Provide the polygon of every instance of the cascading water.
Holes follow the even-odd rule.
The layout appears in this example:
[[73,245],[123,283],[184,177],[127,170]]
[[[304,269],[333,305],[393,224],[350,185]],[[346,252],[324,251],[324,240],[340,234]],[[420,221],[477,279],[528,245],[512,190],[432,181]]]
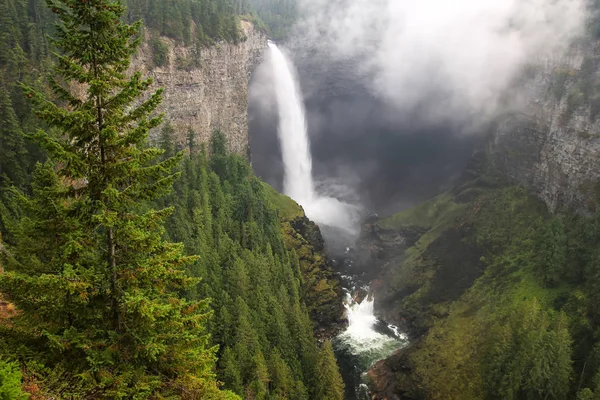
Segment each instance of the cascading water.
[[382,333],[376,329],[380,322],[374,314],[374,300],[371,296],[364,299],[359,304],[353,300],[349,293],[346,305],[345,303],[349,325],[346,331],[341,334],[339,338],[347,343],[355,354],[360,355],[363,359],[364,364],[368,367],[374,362],[380,359],[382,353],[392,352],[398,348],[398,339],[406,339],[403,335],[399,335],[393,325],[387,325],[391,332],[387,334]]
[[[347,291],[347,298],[345,304],[349,325],[347,329],[334,340],[336,353],[346,384],[346,400],[366,400],[370,399],[368,388],[366,384],[365,374],[376,362],[391,355],[397,350],[407,344],[408,339],[406,335],[400,332],[396,326],[387,324],[377,318],[374,314],[374,298],[369,295],[360,301],[356,301],[356,290]],[[366,287],[362,291],[370,289]]]
[[[303,206],[307,216],[319,224],[328,226],[348,232],[354,232],[358,225],[359,209],[334,198],[321,195],[316,190],[312,174],[312,162],[303,101],[295,70],[292,64],[274,43],[270,42],[272,70],[275,83],[275,91],[279,115],[279,123],[278,132],[285,172],[284,179],[284,192]],[[397,332],[397,328],[386,324],[376,318],[373,311],[374,300],[370,296],[357,303],[352,295],[355,284],[351,282],[346,305],[349,328],[335,339],[336,351],[347,386],[346,396],[347,400],[369,398],[363,380],[363,375],[375,361],[386,357],[402,346],[406,338]]]
[[311,204],[314,200],[314,186],[312,178],[312,162],[307,131],[304,107],[295,72],[292,65],[274,43],[270,42],[269,46],[271,50],[276,94],[279,110],[279,134],[283,160],[285,165],[284,192],[302,205]]
[[359,212],[358,208],[331,197],[321,195],[316,192],[312,174],[312,161],[304,106],[294,67],[281,50],[274,43],[270,42],[272,68],[275,82],[275,92],[279,114],[279,123],[278,132],[285,172],[284,177],[284,193],[292,198],[302,205],[308,217],[320,224],[335,227],[348,232],[355,231]]

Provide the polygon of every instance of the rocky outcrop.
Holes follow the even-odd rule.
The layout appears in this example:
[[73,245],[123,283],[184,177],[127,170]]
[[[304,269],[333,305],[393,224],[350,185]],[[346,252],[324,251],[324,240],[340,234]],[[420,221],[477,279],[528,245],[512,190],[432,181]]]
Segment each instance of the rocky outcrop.
[[315,336],[319,339],[332,338],[346,328],[347,324],[343,303],[344,295],[339,276],[335,273],[331,261],[325,253],[324,240],[318,226],[304,215],[289,219],[280,214],[284,242],[288,250],[295,252],[299,260],[299,267],[302,278],[302,295],[313,323]]
[[588,43],[572,50],[569,56],[544,60],[537,65],[529,66],[519,85],[520,89],[512,91],[511,103],[516,102],[522,112],[503,115],[495,121],[492,131],[492,138],[489,147],[493,162],[511,179],[532,189],[551,209],[570,208],[583,213],[595,212],[597,205],[597,191],[600,174],[598,163],[600,155],[600,114],[599,53],[597,44]]
[[370,385],[371,393],[371,400],[410,400],[419,399],[420,392],[416,383],[411,377],[414,368],[408,355],[412,351],[410,347],[398,351],[386,359],[378,361],[367,373]]
[[190,131],[193,131],[197,142],[206,142],[214,130],[220,130],[225,134],[230,150],[244,156],[248,155],[249,145],[247,111],[248,107],[248,90],[250,74],[259,61],[264,50],[267,46],[267,37],[249,22],[241,20],[241,26],[246,39],[238,44],[223,42],[196,51],[166,38],[160,39],[168,50],[167,64],[156,68],[149,33],[134,60],[133,67],[154,78],[156,86],[165,87],[164,99],[160,108],[176,132],[176,143],[183,146]]
[[284,244],[287,250],[294,253],[298,260],[298,270],[301,282],[301,295],[314,326],[314,334],[320,340],[333,337],[341,332],[347,325],[347,321],[343,301],[345,297],[340,278],[333,268],[332,260],[326,254],[324,240],[319,227],[307,218],[301,206],[289,197],[280,194],[270,186],[265,185],[269,198],[277,211],[279,217]]

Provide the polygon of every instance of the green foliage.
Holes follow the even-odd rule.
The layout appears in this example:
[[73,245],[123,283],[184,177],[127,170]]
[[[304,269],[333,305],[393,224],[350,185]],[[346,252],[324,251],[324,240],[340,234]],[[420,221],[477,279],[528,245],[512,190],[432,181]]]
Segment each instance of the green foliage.
[[21,386],[22,375],[18,365],[16,363],[12,363],[0,360],[0,400],[24,400],[30,398],[22,391]]
[[[448,232],[457,231],[463,244],[472,244],[459,251],[481,251],[481,261],[487,268],[482,276],[454,302],[435,304],[432,296],[407,296],[402,303],[403,309],[429,321],[427,336],[410,352],[410,361],[415,368],[416,392],[424,391],[430,399],[492,398],[505,399],[559,399],[575,397],[577,386],[590,387],[590,391],[580,391],[583,397],[595,390],[594,378],[598,369],[593,349],[596,338],[593,305],[597,304],[594,265],[597,245],[600,241],[597,218],[586,218],[569,215],[552,217],[541,202],[533,198],[522,188],[508,187],[497,189],[486,189],[466,206],[462,214],[441,213],[427,223],[432,228],[421,237],[431,236],[424,245],[419,242],[408,251],[408,263],[414,263],[413,275],[424,269],[428,272],[417,281],[410,275],[402,279],[422,284],[416,293],[441,290],[432,285],[442,269],[438,263],[445,262],[436,246],[452,237]],[[453,281],[445,280],[443,286],[453,286]],[[469,255],[458,253],[465,263]],[[416,215],[415,210],[410,210],[403,215]],[[428,215],[422,209],[420,215]]]
[[443,217],[451,219],[455,216],[460,214],[465,207],[455,202],[453,197],[448,192],[433,199],[402,212],[381,220],[377,222],[380,227],[388,229],[399,229],[403,227],[417,226],[420,227],[431,228]]
[[297,17],[297,4],[296,0],[249,0],[250,6],[257,16],[250,16],[250,19],[260,19],[259,27],[264,24],[268,29],[269,35],[276,39],[283,39],[288,36],[292,27]]
[[537,233],[534,245],[534,250],[536,257],[536,271],[546,284],[553,285],[558,284],[565,272],[565,267],[567,264],[567,238],[564,225],[560,219],[552,219],[550,222],[542,224]]
[[286,221],[292,221],[298,218],[304,216],[301,208],[294,200],[287,196],[278,193],[275,189],[268,185],[264,184],[265,191],[269,199],[275,207],[279,213],[280,218]]
[[41,0],[7,0],[0,3],[0,186],[14,185],[23,188],[29,183],[34,163],[42,158],[37,149],[26,142],[23,132],[41,125],[33,117],[25,96],[18,86],[18,82],[29,82],[39,87],[40,76],[45,71],[48,52],[48,44],[44,35],[51,30],[51,19]]
[[338,372],[338,368],[334,354],[332,345],[330,341],[326,341],[322,347],[319,364],[319,368],[322,374],[317,385],[317,398],[336,400],[343,400],[344,390],[344,384]]
[[517,305],[504,319],[496,316],[497,322],[490,328],[491,336],[487,341],[489,348],[483,359],[484,385],[490,399],[565,399],[569,390],[569,379],[571,375],[571,339],[569,334],[566,315],[561,313],[551,319],[536,300]]
[[6,186],[12,184],[22,186],[26,180],[24,167],[21,160],[28,155],[25,147],[23,134],[18,120],[12,106],[12,103],[7,90],[0,90],[0,186]]
[[[148,131],[160,123],[162,117],[153,115],[162,97],[160,90],[138,101],[153,82],[136,73],[128,77],[130,58],[137,48],[139,24],[127,25],[122,22],[123,5],[109,0],[86,2],[59,0],[48,3],[59,20],[55,44],[61,51],[50,83],[56,103],[44,94],[24,84],[24,91],[34,104],[37,116],[61,134],[56,137],[41,129],[30,136],[48,151],[50,161],[35,170],[32,197],[22,197],[24,216],[13,233],[15,243],[9,256],[3,255],[6,271],[0,278],[1,287],[21,311],[13,320],[13,337],[19,332],[27,332],[22,344],[52,370],[63,370],[69,377],[77,377],[78,384],[61,388],[62,396],[108,398],[145,398],[186,393],[191,398],[223,398],[229,395],[219,391],[213,372],[216,349],[209,346],[209,338],[205,328],[209,314],[206,300],[185,301],[178,294],[197,282],[187,276],[184,267],[197,258],[183,255],[183,246],[164,241],[164,221],[172,213],[172,208],[154,209],[140,206],[169,192],[176,175],[171,172],[181,157],[173,157],[156,161],[161,151],[146,145]],[[81,98],[71,89],[73,81],[84,85],[86,92]]]
[[153,61],[155,66],[160,67],[167,66],[169,62],[169,47],[159,38],[152,38],[150,44],[153,54]]
[[127,0],[127,20],[131,23],[142,19],[146,27],[156,34],[182,42],[187,45],[193,44],[202,45],[209,45],[219,40],[224,40],[232,42],[238,42],[242,40],[237,14],[243,13],[245,6],[243,1],[235,6],[228,0]]
[[[269,188],[255,176],[247,162],[239,157],[227,153],[225,136],[216,131],[210,142],[210,159],[203,150],[184,159],[181,178],[175,185],[175,194],[160,201],[175,206],[175,212],[166,224],[170,239],[184,242],[186,254],[202,256],[188,267],[190,275],[203,278],[200,283],[185,293],[190,300],[209,297],[215,313],[210,325],[213,344],[219,345],[218,377],[226,388],[246,398],[328,399],[327,394],[317,392],[317,384],[326,370],[331,379],[339,378],[339,373],[333,371],[331,354],[328,363],[321,362],[321,355],[313,333],[313,325],[306,311],[311,299],[303,295],[308,286],[303,285],[298,256],[286,247],[278,214],[271,201],[275,197]],[[317,270],[322,266],[317,264],[312,267]]]

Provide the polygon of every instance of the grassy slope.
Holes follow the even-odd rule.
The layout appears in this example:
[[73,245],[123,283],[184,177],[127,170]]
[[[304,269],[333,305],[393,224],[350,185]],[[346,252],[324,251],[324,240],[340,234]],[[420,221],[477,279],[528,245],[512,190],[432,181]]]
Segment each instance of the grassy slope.
[[269,184],[264,183],[265,189],[270,200],[279,212],[280,217],[282,220],[291,221],[296,218],[303,217],[304,213],[302,209],[294,200],[287,196],[283,195],[279,193],[273,188]]
[[[415,394],[424,392],[429,399],[479,399],[484,397],[481,361],[491,320],[510,306],[518,306],[531,299],[536,298],[543,308],[550,310],[558,297],[572,290],[566,283],[550,289],[546,287],[535,274],[532,266],[534,254],[532,245],[538,225],[549,217],[544,205],[527,194],[522,188],[509,187],[496,189],[479,189],[474,199],[466,203],[457,202],[460,194],[446,193],[414,208],[380,221],[380,228],[395,229],[417,226],[429,229],[414,246],[408,250],[402,262],[387,266],[388,294],[411,288],[410,293],[394,304],[395,309],[409,317],[417,329],[428,332],[407,354],[414,372],[409,376],[398,374],[400,384],[408,378],[416,383]],[[452,296],[439,296],[442,287],[453,287],[465,272],[461,267],[473,252],[479,252],[481,272],[478,277]],[[445,275],[444,268],[455,268]],[[438,284],[440,274],[445,278]],[[454,260],[457,266],[450,266]],[[451,246],[441,245],[450,242]]]

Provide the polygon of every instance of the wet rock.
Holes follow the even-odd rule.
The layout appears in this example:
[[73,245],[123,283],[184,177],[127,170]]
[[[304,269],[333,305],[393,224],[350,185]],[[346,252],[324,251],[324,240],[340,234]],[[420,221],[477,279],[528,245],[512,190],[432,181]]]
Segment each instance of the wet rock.
[[508,91],[507,104],[520,104],[518,113],[511,109],[496,119],[491,127],[491,138],[488,145],[488,152],[491,156],[491,161],[512,181],[527,187],[543,200],[552,211],[562,208],[570,208],[585,214],[593,213],[597,207],[599,172],[597,161],[600,156],[600,118],[595,98],[586,98],[583,92],[600,68],[600,48],[595,41],[572,46],[568,55],[539,60],[539,64],[530,66],[528,76],[520,82],[519,86]]
[[413,367],[407,354],[411,351],[409,347],[398,351],[388,358],[378,362],[368,371],[369,385],[372,400],[412,400],[420,398],[418,386],[410,377],[413,371]]

